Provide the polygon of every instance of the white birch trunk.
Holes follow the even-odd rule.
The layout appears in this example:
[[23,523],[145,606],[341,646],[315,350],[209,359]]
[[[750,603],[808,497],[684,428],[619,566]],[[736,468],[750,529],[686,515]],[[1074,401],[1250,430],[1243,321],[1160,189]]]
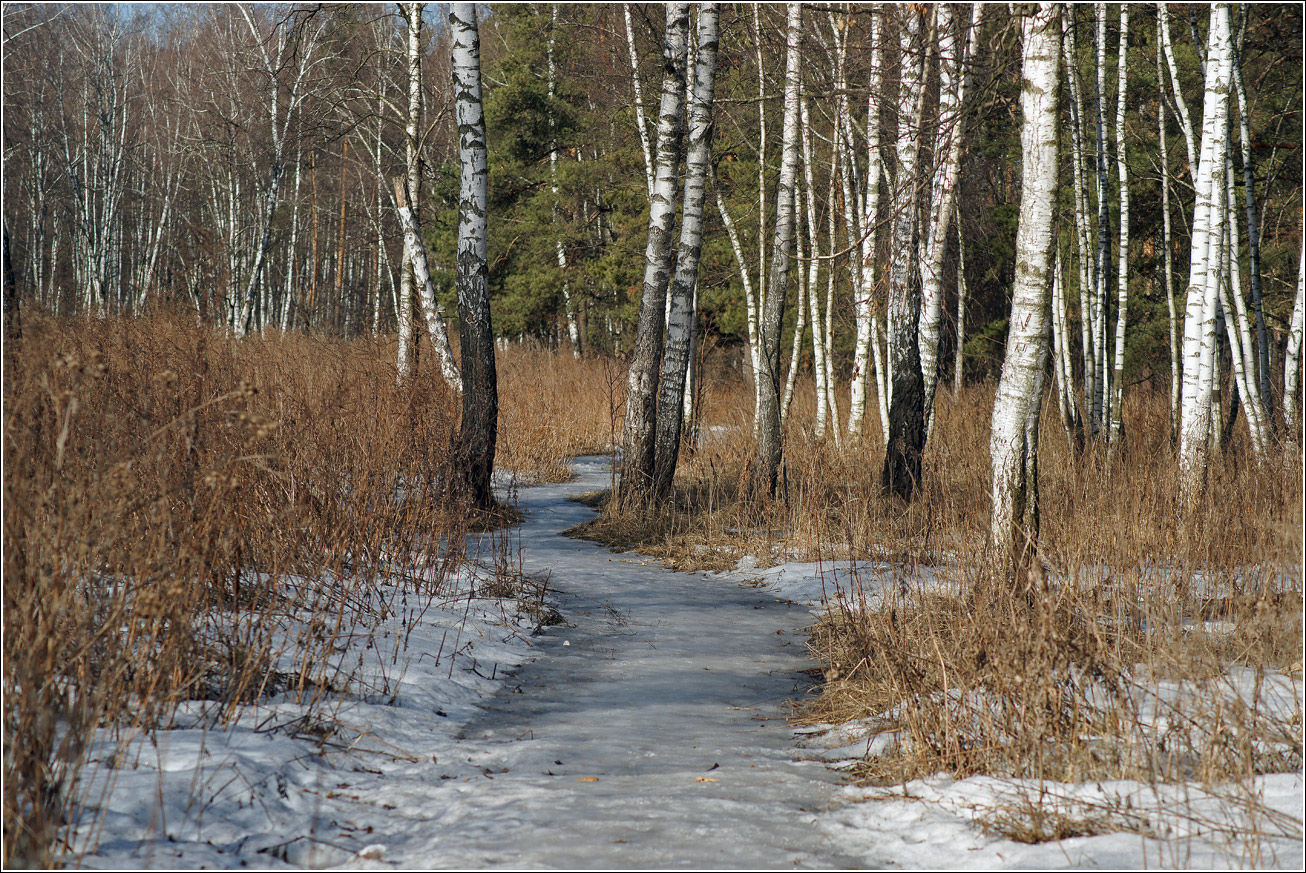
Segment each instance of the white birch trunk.
[[1180,123],[1180,128],[1185,140],[1190,175],[1196,172],[1198,165],[1198,155],[1194,132],[1188,108],[1181,89],[1170,32],[1168,3],[1157,3],[1158,22],[1161,45],[1167,62],[1175,104]]
[[[824,438],[828,421],[825,349],[819,300],[819,252],[810,121],[806,96],[800,97],[800,113],[802,132],[802,159],[805,194],[807,236],[810,258],[807,262],[807,278],[805,284],[806,304],[809,308],[813,345],[814,378],[816,395],[816,412],[815,435],[818,440]],[[799,258],[801,275],[803,255],[800,249]],[[838,128],[836,124],[834,134],[837,147]],[[804,304],[800,294],[800,306]]]
[[1037,479],[1029,475],[1036,465],[1038,397],[1047,338],[1046,323],[1052,272],[1053,227],[1057,181],[1058,62],[1061,54],[1057,4],[1040,4],[1039,11],[1024,21],[1024,57],[1022,91],[1022,194],[1016,244],[1017,266],[1005,360],[995,400],[990,443],[992,478],[990,545],[995,559],[1018,571],[1036,559],[1037,520],[1027,511],[1037,504]]
[[623,2],[623,8],[636,111],[636,124],[645,164],[647,196],[651,204],[654,195],[655,176],[652,151],[643,104],[641,79],[639,71],[639,64],[634,39],[629,4]]
[[[551,192],[554,198],[553,211],[555,224],[559,219],[557,168],[559,150],[556,135],[556,120],[553,115],[552,103],[556,94],[556,67],[554,59],[554,51],[558,12],[558,6],[554,4],[547,43],[547,85],[550,104],[549,124],[551,137],[550,144],[550,178]],[[557,264],[562,277],[561,290],[564,306],[564,315],[573,356],[578,359],[581,355],[581,343],[578,324],[570,292],[567,276],[567,259],[562,239],[560,234],[555,242]],[[634,79],[638,80],[637,71]]]
[[[1173,281],[1173,254],[1169,197],[1170,177],[1165,115],[1164,82],[1162,67],[1162,48],[1158,39],[1156,53],[1156,67],[1158,86],[1158,135],[1161,159],[1162,216],[1163,230],[1162,242],[1164,249],[1164,280],[1168,310],[1171,372],[1170,395],[1170,424],[1172,441],[1176,438],[1178,431],[1180,405],[1181,383],[1178,324]],[[1158,14],[1164,14],[1164,10],[1158,6]]]
[[1303,247],[1299,261],[1299,277],[1284,358],[1283,416],[1288,432],[1300,441],[1301,417],[1298,400],[1300,389],[1301,357],[1303,344],[1304,320],[1306,313],[1306,232],[1303,237]]
[[1260,223],[1255,195],[1255,178],[1249,119],[1249,107],[1241,70],[1241,37],[1245,31],[1248,7],[1245,3],[1240,6],[1240,36],[1232,65],[1232,80],[1237,100],[1239,124],[1239,136],[1244,184],[1244,198],[1248,233],[1249,281],[1256,327],[1256,370],[1259,376],[1257,387],[1267,426],[1273,428],[1273,398],[1270,385],[1269,341],[1264,311],[1263,289],[1260,252]]
[[[856,326],[853,373],[851,378],[848,434],[855,438],[861,436],[865,411],[865,402],[872,362],[871,349],[875,318],[874,302],[879,190],[881,173],[879,103],[881,84],[881,65],[880,36],[882,12],[873,6],[870,12],[870,43],[866,133],[868,162],[863,181],[862,197],[864,202],[861,225],[861,246],[859,262],[860,280],[855,292],[854,309]],[[883,401],[885,394],[884,373],[877,356],[874,364],[881,403],[881,426],[887,433],[887,405]]]
[[[421,103],[420,89],[421,81],[421,53],[420,49],[423,3],[413,2],[403,6],[408,32],[407,55],[408,86],[407,93],[408,101],[405,122],[405,144],[407,200],[416,212],[414,219],[420,225],[420,173],[418,147],[418,131],[420,123]],[[398,350],[397,357],[397,378],[402,383],[410,375],[412,363],[412,315],[413,263],[409,255],[409,247],[406,242],[400,266],[401,273],[397,311]]]
[[458,300],[460,344],[462,355],[462,417],[459,433],[459,465],[464,488],[476,507],[484,509],[495,505],[491,483],[497,440],[497,379],[488,288],[487,242],[488,154],[482,96],[479,30],[475,3],[455,3],[450,6],[448,21],[452,44],[454,103],[460,165],[459,215],[455,281]]
[[621,478],[622,502],[643,503],[650,497],[654,473],[657,394],[664,335],[666,295],[672,272],[672,229],[676,208],[677,178],[682,146],[687,30],[690,7],[685,3],[671,3],[666,6],[666,36],[664,48],[664,71],[659,112],[656,177],[651,201],[644,278],[638,321],[636,347],[629,370]]
[[1072,118],[1071,133],[1075,228],[1078,258],[1078,264],[1081,340],[1081,371],[1083,383],[1083,396],[1090,409],[1085,411],[1091,416],[1092,398],[1096,395],[1098,379],[1098,356],[1095,341],[1096,336],[1094,310],[1097,299],[1096,285],[1098,276],[1095,254],[1090,241],[1092,234],[1087,182],[1084,166],[1087,159],[1084,128],[1085,116],[1082,89],[1078,71],[1076,30],[1071,5],[1062,10],[1063,50],[1071,96],[1070,105]]
[[411,264],[428,333],[444,379],[455,392],[461,391],[461,376],[452,354],[447,332],[436,298],[425,248],[421,240],[416,220],[407,202],[403,179],[395,178],[394,183],[394,193],[398,215],[405,242],[405,259]]
[[934,422],[934,400],[938,378],[938,348],[942,318],[944,257],[960,165],[968,62],[978,30],[983,6],[973,5],[973,19],[968,30],[966,55],[957,57],[961,42],[955,37],[951,9],[946,3],[938,7],[938,48],[940,60],[940,83],[937,133],[934,153],[936,157],[944,155],[941,168],[935,174],[930,206],[930,218],[925,261],[922,273],[922,307],[919,330],[920,357],[924,391],[924,406],[927,440]]
[[711,144],[718,30],[717,4],[708,2],[700,5],[692,106],[690,113],[681,230],[675,273],[671,281],[670,308],[658,400],[655,438],[654,496],[660,500],[670,494],[680,447],[691,361],[694,324],[694,301],[702,243],[703,217],[707,178],[711,160]]
[[916,264],[920,231],[918,216],[919,151],[925,75],[922,10],[917,7],[900,7],[901,20],[899,38],[902,67],[896,144],[897,170],[893,187],[893,227],[890,266],[890,282],[887,311],[889,385],[889,425],[881,484],[887,491],[909,501],[919,483],[925,435],[924,400],[918,338],[921,301]]
[[964,356],[965,334],[966,302],[967,293],[965,275],[965,249],[961,224],[960,207],[957,205],[955,218],[957,229],[958,257],[956,282],[957,286],[956,345],[954,363],[954,396],[959,394],[964,384]]
[[1213,4],[1210,15],[1209,63],[1203,111],[1201,154],[1195,178],[1196,198],[1191,238],[1190,277],[1188,285],[1183,348],[1184,361],[1179,450],[1181,500],[1185,506],[1191,505],[1204,489],[1208,454],[1212,431],[1211,397],[1214,386],[1214,361],[1217,343],[1215,324],[1218,304],[1224,217],[1224,179],[1230,64],[1229,10],[1226,3]]
[[1108,446],[1113,447],[1123,436],[1123,374],[1125,354],[1125,334],[1127,322],[1129,267],[1128,259],[1130,222],[1128,176],[1125,140],[1126,80],[1128,36],[1128,3],[1120,6],[1120,38],[1118,56],[1118,81],[1116,127],[1116,159],[1118,174],[1119,215],[1118,280],[1117,313],[1113,372],[1111,382],[1110,416],[1108,430]]
[[754,411],[756,412],[759,397],[759,374],[761,367],[756,295],[752,284],[750,271],[746,262],[738,231],[721,195],[714,169],[709,165],[708,171],[711,178],[718,211],[730,241],[745,293],[747,336],[750,373],[754,391]]
[[1239,233],[1235,179],[1231,150],[1225,150],[1225,194],[1228,213],[1224,267],[1228,282],[1221,284],[1221,306],[1226,315],[1226,328],[1231,350],[1235,378],[1248,424],[1254,453],[1258,462],[1263,459],[1268,449],[1268,430],[1265,410],[1260,398],[1257,374],[1257,352],[1250,335],[1248,314],[1241,290],[1241,267],[1238,247]]
[[799,146],[799,86],[801,74],[802,8],[799,3],[790,3],[787,8],[786,59],[781,165],[776,198],[776,218],[771,267],[761,307],[760,336],[762,352],[761,393],[755,449],[749,476],[751,489],[756,493],[773,494],[777,486],[782,449],[781,416],[780,352],[782,321],[788,273],[794,245],[795,185]]
[[1109,186],[1107,137],[1105,116],[1106,90],[1106,3],[1095,3],[1096,100],[1094,105],[1096,121],[1096,186],[1098,213],[1097,277],[1095,283],[1095,299],[1093,307],[1094,329],[1093,340],[1099,368],[1099,374],[1092,402],[1092,433],[1096,437],[1106,425],[1110,415],[1111,383],[1111,360],[1107,353],[1107,290],[1110,269]]

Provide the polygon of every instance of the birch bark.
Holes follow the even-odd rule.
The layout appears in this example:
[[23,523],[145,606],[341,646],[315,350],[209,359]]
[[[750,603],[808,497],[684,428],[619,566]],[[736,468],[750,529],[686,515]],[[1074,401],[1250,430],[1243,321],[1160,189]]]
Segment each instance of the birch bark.
[[794,246],[795,180],[798,161],[799,87],[801,73],[802,7],[800,3],[790,3],[787,10],[785,79],[781,163],[776,196],[776,219],[772,250],[772,261],[764,298],[761,302],[760,341],[762,353],[761,386],[757,436],[749,472],[749,486],[754,494],[775,492],[782,453],[780,352],[782,320],[788,274]]
[[[558,15],[558,5],[553,5],[547,47],[547,85],[549,101],[550,157],[550,180],[551,192],[554,198],[553,210],[554,220],[558,221],[559,212],[557,170],[559,147],[556,133],[557,123],[554,114],[553,103],[556,93],[556,68],[554,53]],[[567,257],[560,234],[555,242],[557,264],[562,276],[561,290],[568,333],[574,357],[579,359],[582,350],[578,324],[567,278]],[[637,70],[634,78],[638,82]]]
[[462,355],[462,417],[459,439],[460,465],[464,486],[475,506],[485,509],[494,505],[491,483],[497,440],[497,378],[487,280],[488,155],[482,97],[479,34],[475,3],[455,3],[450,6],[448,20],[452,41],[454,100],[459,145],[460,175],[458,244],[455,283],[458,298],[460,343]]
[[642,88],[638,58],[635,46],[629,3],[622,3],[634,94],[636,114],[636,124],[641,144],[646,173],[646,188],[649,201],[653,200],[655,181],[655,174],[651,147],[643,105]]
[[659,113],[656,177],[651,203],[642,295],[638,320],[636,346],[629,371],[621,469],[621,503],[628,506],[641,505],[648,500],[654,476],[657,392],[665,322],[665,301],[672,270],[672,229],[676,206],[677,172],[681,154],[685,84],[686,46],[689,12],[687,3],[667,4],[662,91]]
[[718,36],[718,4],[709,2],[700,6],[692,109],[690,115],[680,242],[670,295],[671,305],[657,406],[653,495],[656,500],[669,496],[679,453],[685,404],[684,400],[693,328],[693,299],[702,244],[703,211],[713,132],[713,104]]
[[425,250],[416,220],[406,199],[407,195],[403,179],[396,178],[393,185],[397,211],[404,236],[405,251],[404,260],[408,263],[415,278],[423,315],[425,319],[428,333],[444,379],[455,392],[462,390],[463,379],[454,361],[444,322],[435,297],[435,291]]
[[1118,173],[1119,218],[1117,322],[1116,320],[1114,360],[1111,384],[1110,415],[1108,429],[1109,452],[1123,437],[1123,377],[1128,300],[1128,259],[1130,222],[1128,176],[1125,140],[1126,77],[1128,37],[1128,3],[1120,6],[1120,36],[1118,56],[1118,80],[1116,126],[1116,161]]
[[[1170,179],[1165,113],[1164,80],[1162,69],[1162,47],[1158,39],[1156,51],[1156,69],[1158,85],[1158,133],[1161,161],[1162,221],[1164,256],[1164,279],[1168,310],[1171,371],[1170,400],[1170,431],[1172,445],[1177,437],[1180,413],[1181,373],[1181,360],[1179,351],[1178,324],[1173,281],[1173,254],[1169,197]],[[1158,15],[1164,15],[1164,9],[1158,5]]]
[[[414,222],[420,227],[420,174],[418,132],[420,123],[421,103],[420,91],[421,79],[421,56],[420,43],[424,3],[412,2],[402,6],[407,24],[408,42],[407,46],[408,100],[405,122],[405,154],[407,201],[415,211]],[[398,349],[397,358],[397,372],[400,383],[406,380],[411,371],[413,262],[408,253],[410,248],[406,243],[400,267],[401,274],[397,310]]]
[[1023,22],[1024,38],[1022,84],[1022,194],[1016,244],[1017,261],[1010,325],[1003,368],[995,400],[990,443],[993,480],[989,545],[995,558],[1017,574],[1037,558],[1037,513],[1027,511],[1038,503],[1036,470],[1039,397],[1043,356],[1046,352],[1048,304],[1052,272],[1053,225],[1058,166],[1057,118],[1060,45],[1057,4],[1045,3]]
[[1179,452],[1181,502],[1187,507],[1203,492],[1212,427],[1211,396],[1214,384],[1214,359],[1217,341],[1215,323],[1218,306],[1225,199],[1224,173],[1230,72],[1229,10],[1227,4],[1218,3],[1211,6],[1208,65],[1203,106],[1201,155],[1194,178],[1196,197],[1191,238],[1190,275],[1187,292],[1183,352],[1184,357]]
[[1301,442],[1301,416],[1298,399],[1300,388],[1301,359],[1303,343],[1304,314],[1306,314],[1306,233],[1304,233],[1302,254],[1299,259],[1299,277],[1284,358],[1283,416],[1288,432]]
[[[875,319],[873,298],[876,285],[876,246],[880,177],[881,173],[879,104],[881,85],[881,61],[880,38],[882,11],[872,6],[870,13],[870,43],[866,130],[867,150],[867,168],[863,181],[863,202],[861,229],[861,245],[859,262],[860,280],[854,305],[856,325],[853,374],[851,378],[848,434],[858,438],[862,432],[866,397],[871,367],[871,349]],[[876,369],[880,398],[885,397],[884,369],[877,364]],[[887,405],[882,412],[882,425],[887,432]]]
[[954,33],[951,10],[947,3],[938,7],[938,49],[940,61],[940,83],[937,133],[934,154],[945,156],[935,177],[930,206],[931,215],[922,280],[922,308],[919,331],[920,356],[923,384],[926,437],[932,432],[934,417],[934,401],[938,378],[938,350],[942,315],[944,254],[953,211],[963,142],[963,112],[970,60],[984,7],[974,4],[968,36],[964,33],[965,55],[957,55],[961,44]]
[[919,352],[918,329],[921,307],[920,275],[913,262],[919,247],[918,163],[925,64],[925,47],[922,43],[922,13],[914,7],[901,7],[900,44],[902,66],[896,151],[897,171],[893,187],[893,226],[888,307],[888,353],[891,382],[889,402],[889,427],[881,483],[884,490],[909,501],[920,479],[925,433],[924,391]]

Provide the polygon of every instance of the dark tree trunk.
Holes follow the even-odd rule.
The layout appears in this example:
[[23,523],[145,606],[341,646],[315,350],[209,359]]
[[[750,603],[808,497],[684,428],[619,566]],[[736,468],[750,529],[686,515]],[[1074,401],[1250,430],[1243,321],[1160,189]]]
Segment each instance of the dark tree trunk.
[[488,164],[484,115],[482,107],[478,23],[474,4],[457,3],[450,7],[449,22],[453,40],[455,96],[461,170],[458,246],[456,276],[462,361],[463,408],[459,448],[464,487],[477,508],[491,508],[494,503],[491,484],[497,437],[497,379],[487,283],[487,222]]

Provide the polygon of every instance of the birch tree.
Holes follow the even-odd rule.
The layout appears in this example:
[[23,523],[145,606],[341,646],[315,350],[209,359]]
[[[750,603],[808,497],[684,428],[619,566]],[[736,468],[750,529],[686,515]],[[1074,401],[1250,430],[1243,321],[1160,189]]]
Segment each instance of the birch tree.
[[788,274],[794,246],[795,192],[799,145],[799,95],[801,75],[801,46],[803,34],[802,7],[799,2],[787,5],[786,44],[786,63],[780,172],[776,192],[776,218],[772,248],[771,266],[761,306],[760,339],[762,366],[759,372],[760,390],[756,440],[748,476],[753,494],[773,493],[776,487],[782,452],[781,413],[782,385],[780,359],[782,320]]
[[1004,363],[994,403],[990,443],[992,482],[990,545],[994,558],[1018,573],[1037,559],[1037,466],[1039,399],[1043,360],[1046,353],[1049,293],[1052,280],[1053,230],[1058,169],[1058,138],[1057,127],[1060,41],[1058,4],[1042,3],[1037,12],[1022,21],[1023,42],[1021,155],[1023,167],[1012,310]]
[[1128,3],[1120,6],[1120,24],[1116,126],[1116,160],[1118,175],[1119,217],[1117,316],[1115,335],[1114,361],[1110,386],[1108,445],[1113,448],[1123,436],[1123,375],[1125,352],[1125,333],[1127,322],[1129,271],[1128,259],[1130,223],[1128,178],[1125,137],[1126,83],[1129,12]]
[[[408,74],[407,109],[405,116],[405,157],[407,202],[414,211],[414,221],[420,229],[421,215],[419,145],[418,136],[421,112],[421,39],[423,3],[413,2],[402,6],[407,29],[407,70]],[[409,255],[409,247],[406,241],[400,268],[400,279],[396,314],[398,339],[397,366],[398,377],[401,382],[407,378],[411,370],[413,262]]]
[[656,416],[653,497],[664,499],[670,492],[680,446],[684,409],[684,397],[693,326],[693,296],[696,285],[701,248],[704,203],[713,129],[713,105],[718,44],[718,4],[709,2],[700,6],[692,107],[690,115],[680,239],[675,270],[670,289],[670,309]]
[[[559,211],[557,200],[559,191],[557,176],[558,153],[557,126],[553,103],[556,96],[556,79],[557,75],[554,53],[558,16],[558,6],[554,5],[548,33],[547,50],[547,81],[549,106],[550,147],[549,151],[551,192],[554,198],[553,211],[556,222]],[[558,268],[563,275],[561,288],[568,334],[574,356],[579,358],[581,354],[581,342],[578,324],[566,274],[568,263],[561,235],[556,238],[555,247]],[[638,74],[634,77],[638,83]]]
[[666,295],[672,269],[672,226],[674,221],[678,168],[681,155],[686,68],[686,47],[689,11],[688,3],[667,4],[662,91],[659,113],[656,176],[650,207],[643,285],[638,320],[636,346],[629,370],[625,423],[622,442],[621,501],[626,506],[643,504],[647,500],[653,485],[657,391],[664,332]]
[[394,181],[394,195],[401,228],[404,238],[404,261],[412,272],[421,302],[421,308],[426,322],[427,332],[436,355],[441,373],[447,384],[456,392],[462,390],[465,380],[454,360],[445,325],[435,297],[435,291],[428,260],[416,218],[407,200],[408,195],[404,179],[397,177]]
[[488,158],[482,96],[479,33],[476,6],[472,3],[453,3],[447,17],[452,38],[454,99],[460,166],[458,243],[455,282],[458,300],[460,342],[462,354],[462,418],[459,437],[460,465],[466,490],[476,507],[490,508],[494,503],[491,481],[496,448],[498,402],[493,330],[489,303],[487,253]]
[[1207,462],[1212,432],[1212,393],[1215,385],[1214,370],[1217,347],[1216,316],[1219,306],[1219,290],[1225,217],[1225,192],[1224,177],[1229,89],[1231,77],[1229,11],[1227,4],[1218,3],[1211,6],[1200,159],[1194,177],[1196,197],[1191,237],[1190,274],[1187,292],[1183,350],[1183,384],[1179,449],[1181,501],[1190,506],[1204,488]]
[[1306,312],[1306,233],[1302,233],[1303,246],[1299,261],[1299,275],[1284,360],[1283,417],[1289,434],[1300,441],[1301,435],[1301,417],[1298,400],[1300,387],[1301,359],[1303,344],[1303,317]]
[[[879,190],[881,173],[879,104],[881,87],[881,61],[880,34],[883,11],[872,6],[869,25],[869,67],[866,128],[867,168],[863,177],[859,232],[860,246],[857,262],[858,281],[855,286],[854,310],[856,327],[853,370],[850,385],[849,436],[858,437],[862,433],[866,396],[871,368],[872,342],[878,343],[878,320],[873,299],[876,283],[876,234],[879,222]],[[882,426],[887,433],[887,405],[884,401],[887,386],[883,366],[877,362],[876,370],[882,413]],[[849,139],[850,160],[846,163],[851,170],[851,139]]]
[[273,217],[278,203],[285,166],[289,126],[313,82],[314,71],[327,57],[319,51],[327,23],[326,16],[290,17],[273,25],[271,34],[266,35],[248,4],[239,7],[255,47],[258,74],[266,80],[264,98],[270,145],[267,157],[268,177],[262,192],[263,200],[256,248],[242,307],[233,327],[238,337],[250,329],[259,295],[271,237]]
[[[963,28],[960,40],[954,32],[952,11],[948,3],[938,6],[937,32],[940,63],[940,81],[937,131],[934,154],[943,157],[934,177],[930,203],[930,218],[925,260],[922,271],[922,307],[919,330],[919,340],[927,436],[932,431],[934,418],[934,400],[938,378],[938,347],[942,318],[944,253],[954,207],[963,140],[963,113],[969,66],[984,7],[975,3],[969,28]],[[965,54],[960,54],[962,44],[966,45]]]
[[881,482],[886,491],[909,501],[920,479],[925,433],[924,391],[918,343],[918,329],[921,307],[919,272],[915,267],[920,231],[918,217],[918,161],[925,78],[925,52],[922,13],[915,7],[900,7],[900,46],[902,69],[899,100],[899,115],[896,147],[897,169],[893,186],[893,221],[888,306],[888,363],[891,379],[889,395],[889,427]]

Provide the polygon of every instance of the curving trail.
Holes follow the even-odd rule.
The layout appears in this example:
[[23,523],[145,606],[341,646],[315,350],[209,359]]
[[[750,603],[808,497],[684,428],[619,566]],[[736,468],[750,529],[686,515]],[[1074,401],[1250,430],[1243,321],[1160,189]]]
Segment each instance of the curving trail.
[[[805,692],[807,659],[801,628],[812,619],[807,609],[711,575],[672,573],[651,560],[609,552],[594,544],[557,535],[594,512],[565,496],[608,486],[607,458],[580,459],[576,481],[524,489],[519,500],[528,516],[519,533],[525,571],[550,575],[550,589],[566,622],[536,638],[537,658],[514,677],[464,733],[465,763],[482,771],[477,777],[448,777],[436,793],[430,784],[411,786],[425,797],[423,809],[395,797],[397,809],[373,823],[381,843],[403,834],[404,856],[386,855],[386,866],[485,867],[857,867],[869,862],[832,854],[815,816],[831,802],[839,778],[820,763],[799,760],[785,702]],[[420,775],[392,773],[374,789],[402,793],[402,779]]]

